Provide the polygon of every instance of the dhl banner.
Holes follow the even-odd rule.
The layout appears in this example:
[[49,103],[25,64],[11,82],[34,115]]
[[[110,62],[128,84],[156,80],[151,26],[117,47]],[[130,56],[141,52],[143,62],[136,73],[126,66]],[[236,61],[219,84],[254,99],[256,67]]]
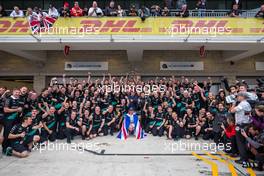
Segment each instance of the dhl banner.
[[[114,17],[92,18],[86,17],[81,17],[79,18],[60,18],[55,21],[53,25],[48,28],[40,27],[40,30],[34,32],[34,34],[47,35],[85,35],[83,34],[92,35],[94,34],[99,35],[183,35],[187,34],[202,35],[264,35],[264,19],[248,18],[186,18],[164,17],[156,17],[158,18],[151,17],[142,22],[140,18],[134,17],[126,17],[122,18]],[[26,18],[19,18],[15,19],[9,18],[0,18],[0,35],[23,35],[32,34],[32,27]]]

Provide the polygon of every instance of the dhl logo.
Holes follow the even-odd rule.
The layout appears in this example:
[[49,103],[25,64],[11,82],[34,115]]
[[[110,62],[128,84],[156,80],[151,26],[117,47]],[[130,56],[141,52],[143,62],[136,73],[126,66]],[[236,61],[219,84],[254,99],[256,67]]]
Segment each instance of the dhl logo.
[[12,23],[11,20],[0,20],[0,33],[24,33],[29,32],[27,31],[31,28],[29,28],[29,24],[27,20],[23,19],[24,20],[16,20],[16,21]]
[[[72,18],[71,20],[78,20],[68,24],[64,18],[58,18],[59,23],[55,22],[54,27],[57,28],[63,28],[68,27],[69,29],[74,28],[79,28],[80,32],[84,31],[95,32],[98,34],[130,34],[128,33],[151,34],[155,35],[162,34],[167,34],[168,28],[172,28],[172,32],[181,32],[181,28],[192,28],[191,30],[195,33],[197,29],[206,28],[223,28],[225,33],[229,27],[231,34],[241,34],[245,35],[250,34],[264,34],[264,26],[263,21],[259,21],[255,19],[240,19],[245,21],[244,25],[242,26],[235,22],[226,18],[220,19],[191,19],[169,18],[148,18],[143,24],[139,18],[132,18],[114,19],[112,18],[108,19],[80,18],[76,19]],[[23,34],[31,32],[30,26],[26,18],[13,20],[8,18],[2,18],[0,21],[0,34],[8,34],[12,35],[17,34]],[[74,26],[69,26],[71,24]]]

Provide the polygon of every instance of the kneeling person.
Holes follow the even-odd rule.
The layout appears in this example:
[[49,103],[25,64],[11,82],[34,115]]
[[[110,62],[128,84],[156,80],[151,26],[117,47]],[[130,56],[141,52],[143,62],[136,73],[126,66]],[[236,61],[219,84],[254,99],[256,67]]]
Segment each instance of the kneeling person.
[[14,126],[11,130],[8,136],[8,139],[11,140],[12,154],[15,156],[23,158],[28,156],[29,154],[29,152],[32,148],[34,142],[39,142],[40,138],[38,135],[30,136],[28,136],[29,126],[30,126],[32,122],[32,118],[30,117],[24,117],[23,122],[20,124]]

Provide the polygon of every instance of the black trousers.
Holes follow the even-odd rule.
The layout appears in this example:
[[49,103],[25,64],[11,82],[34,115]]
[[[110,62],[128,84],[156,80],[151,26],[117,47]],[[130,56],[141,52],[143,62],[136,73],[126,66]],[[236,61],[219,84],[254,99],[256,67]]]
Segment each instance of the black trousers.
[[164,127],[162,126],[158,129],[157,130],[157,126],[154,125],[151,131],[154,137],[155,136],[161,136],[159,137],[163,136],[164,132]]
[[49,140],[52,142],[56,140],[56,135],[57,135],[55,130],[51,130],[54,131],[50,134],[45,130],[43,129],[42,133],[41,131],[42,141],[41,142]]
[[75,130],[70,128],[66,128],[65,130],[65,134],[67,138],[67,143],[70,143],[74,136],[78,135],[79,132]]
[[8,141],[8,136],[10,132],[16,121],[17,120],[13,120],[5,119],[4,122],[4,130],[3,134],[4,140],[2,144],[3,151],[5,151],[7,147],[9,147],[11,144],[9,139]]
[[206,131],[205,133],[204,131],[203,138],[205,140],[215,139],[214,138],[214,132],[212,131]]
[[249,159],[247,146],[246,144],[246,140],[244,136],[243,137],[241,133],[239,130],[236,134],[236,140],[237,146],[239,153],[239,155],[241,160],[247,160]]
[[113,123],[109,126],[108,125],[104,125],[103,130],[102,128],[104,136],[105,136],[109,134],[109,130],[110,130],[110,134],[114,134],[113,133],[115,129],[115,125],[117,124]]
[[184,128],[181,128],[181,127],[177,125],[178,126],[173,126],[171,137],[172,135],[172,139],[173,137],[174,139],[178,137],[182,138],[183,137],[185,133]]

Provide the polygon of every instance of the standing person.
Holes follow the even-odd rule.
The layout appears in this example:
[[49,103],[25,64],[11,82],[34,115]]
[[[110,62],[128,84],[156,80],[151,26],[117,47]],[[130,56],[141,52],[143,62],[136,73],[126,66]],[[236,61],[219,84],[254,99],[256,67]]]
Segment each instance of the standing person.
[[236,161],[237,163],[242,164],[243,162],[247,162],[249,158],[247,151],[246,141],[245,137],[242,136],[241,131],[243,131],[246,126],[248,126],[251,121],[250,118],[251,107],[249,103],[246,101],[247,97],[247,93],[243,93],[239,92],[237,96],[237,101],[240,103],[236,106],[234,103],[233,105],[230,109],[231,113],[235,113],[236,129],[236,140],[240,157],[240,159]]
[[147,7],[146,8],[143,4],[140,9],[138,11],[138,15],[141,19],[143,23],[146,19],[146,18],[150,16],[150,11]]
[[71,16],[76,17],[84,16],[83,15],[83,11],[80,7],[78,1],[75,1],[74,3],[74,7],[72,7],[70,14],[71,12]]
[[117,16],[117,9],[115,7],[115,2],[114,1],[110,1],[110,3],[108,7],[106,8],[105,13],[106,16]]
[[15,6],[13,11],[11,12],[10,17],[16,18],[20,18],[24,17],[24,14],[22,10],[20,10],[18,6]]
[[234,5],[238,5],[237,6],[240,11],[242,8],[242,0],[233,0],[231,5],[231,9]]
[[92,7],[90,9],[89,7],[88,16],[99,17],[103,16],[103,10],[102,12],[101,8],[99,8],[96,1],[93,1]]
[[198,0],[197,4],[196,5],[199,13],[198,16],[200,17],[204,17],[205,16],[206,8],[206,0]]
[[126,14],[125,10],[122,9],[121,5],[118,5],[117,8],[117,15],[118,17],[122,17],[126,16]]
[[45,141],[49,140],[53,142],[54,141],[56,140],[56,124],[57,116],[55,107],[51,106],[53,107],[48,108],[50,109],[47,108],[47,111],[42,115],[43,123],[43,128],[44,126],[43,130],[42,135],[43,133],[43,140]]
[[60,16],[63,17],[70,17],[71,15],[70,16],[69,4],[68,3],[64,3],[64,5],[61,9],[60,12]]
[[5,118],[4,123],[4,132],[3,136],[4,136],[3,146],[3,150],[4,154],[6,152],[6,148],[10,145],[10,143],[8,139],[8,134],[9,136],[10,131],[14,125],[20,121],[19,118],[23,110],[21,106],[20,108],[19,99],[20,91],[19,89],[15,89],[14,88],[13,93],[10,97],[6,99],[4,107],[4,114]]
[[0,18],[3,17],[7,16],[6,12],[1,4],[0,5]]
[[56,20],[59,16],[59,14],[57,10],[53,4],[50,4],[48,11],[48,15],[53,18],[56,18]]

